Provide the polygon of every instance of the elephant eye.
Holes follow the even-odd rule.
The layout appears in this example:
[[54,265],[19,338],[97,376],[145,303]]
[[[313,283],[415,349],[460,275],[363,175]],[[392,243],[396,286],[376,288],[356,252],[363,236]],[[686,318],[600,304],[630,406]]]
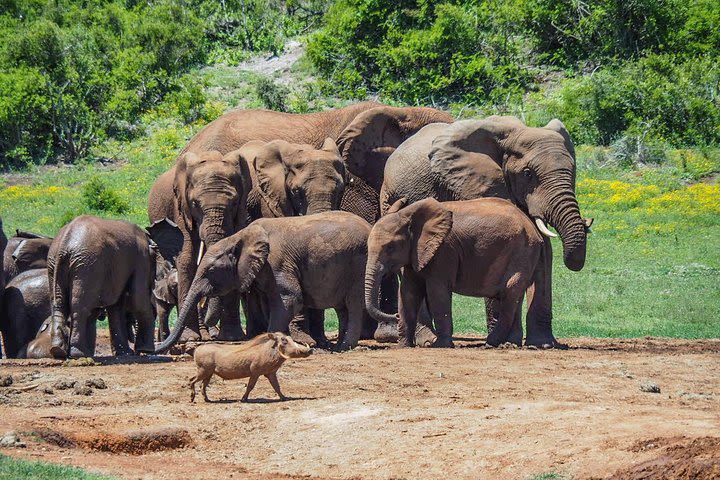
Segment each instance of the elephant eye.
[[523,174],[526,178],[530,178],[533,177],[533,172],[531,169],[527,168],[526,168],[524,169],[523,170]]
[[195,208],[199,208],[199,202],[196,200],[192,200],[192,202],[191,202],[193,207]]

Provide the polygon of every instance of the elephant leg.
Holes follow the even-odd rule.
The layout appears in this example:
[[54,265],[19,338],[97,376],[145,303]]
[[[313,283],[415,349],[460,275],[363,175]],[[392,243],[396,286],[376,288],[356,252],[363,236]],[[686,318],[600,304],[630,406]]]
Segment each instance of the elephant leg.
[[342,342],[340,342],[339,350],[342,351],[348,350],[356,347],[360,338],[363,322],[363,318],[366,314],[364,306],[361,301],[363,297],[362,294],[357,294],[352,296],[346,300],[347,304],[346,311],[347,311],[346,328],[345,335]]
[[[71,316],[69,354],[70,358],[90,357],[94,356],[95,350],[95,322],[97,317],[94,310],[89,309],[83,304],[83,300],[76,295],[73,295],[71,301]],[[81,291],[85,291],[79,284],[75,283],[72,289],[76,292]],[[121,320],[124,328],[126,320],[123,314]]]
[[450,288],[441,282],[434,280],[429,280],[426,285],[425,298],[428,304],[428,308],[436,326],[436,339],[431,347],[453,348],[454,346],[452,339],[453,330],[452,307],[452,292]]
[[497,346],[505,342],[509,341],[514,322],[517,321],[516,312],[519,308],[519,304],[522,298],[522,292],[514,292],[510,291],[505,293],[503,297],[495,299],[497,302],[497,321],[495,327],[492,332],[488,334],[486,344],[490,346]]
[[220,323],[220,329],[217,340],[232,341],[242,340],[247,338],[242,328],[239,312],[240,302],[240,294],[234,291],[222,297],[221,298],[223,311]]
[[411,347],[415,346],[415,333],[418,313],[425,296],[425,281],[409,269],[406,269],[403,273],[403,278],[400,285],[399,302],[398,344],[402,347]]
[[168,336],[170,332],[169,327],[169,318],[170,312],[173,307],[172,305],[161,300],[156,300],[157,321],[158,325],[157,330],[157,336],[156,338],[158,342],[162,342]]
[[507,341],[518,346],[522,345],[523,336],[522,321],[522,311],[521,307],[522,301],[522,296],[516,308],[513,321],[512,326],[508,335]]
[[341,351],[341,347],[345,340],[348,325],[349,321],[349,316],[348,311],[346,307],[338,308],[335,309],[338,319],[338,338],[337,336],[335,351]]
[[308,308],[306,311],[308,318],[310,334],[314,340],[316,348],[328,349],[331,345],[325,334],[325,311],[322,309],[312,309]]
[[[392,274],[383,278],[380,288],[381,294],[380,307],[383,312],[392,314],[399,311],[398,294],[399,287],[397,275]],[[380,343],[392,343],[398,341],[398,333],[396,324],[380,323],[377,327],[373,336],[376,341]]]
[[426,298],[424,302],[421,302],[420,308],[418,314],[417,326],[415,332],[415,344],[421,347],[429,347],[433,345],[437,338],[432,322],[432,317],[430,313]]
[[243,295],[245,316],[246,320],[246,328],[248,337],[252,338],[260,334],[268,331],[269,308],[267,304],[265,296],[252,287],[247,293]]
[[543,348],[551,348],[559,345],[552,332],[552,250],[549,240],[545,239],[541,255],[533,275],[531,286],[527,289],[527,298],[528,308],[526,321],[527,333],[525,344]]
[[107,307],[109,326],[111,341],[112,354],[116,356],[130,355],[132,351],[129,346],[125,306],[122,299],[112,306]]
[[150,353],[154,352],[154,344],[153,339],[155,327],[155,318],[153,314],[150,297],[147,293],[147,286],[144,295],[136,293],[142,287],[132,288],[134,289],[129,299],[130,303],[129,307],[135,319],[136,333],[135,337],[134,348],[136,353]]
[[294,316],[290,322],[289,329],[291,337],[297,342],[305,343],[311,346],[316,346],[316,342],[309,332],[310,332],[310,308],[304,308],[301,312]]

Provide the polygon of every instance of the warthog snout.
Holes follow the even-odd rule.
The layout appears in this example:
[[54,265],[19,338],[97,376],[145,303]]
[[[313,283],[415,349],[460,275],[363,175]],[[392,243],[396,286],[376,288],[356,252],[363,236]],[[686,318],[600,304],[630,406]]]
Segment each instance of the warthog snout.
[[278,347],[281,353],[288,358],[304,358],[313,353],[313,349],[308,344],[295,342],[290,336],[283,335],[279,340]]

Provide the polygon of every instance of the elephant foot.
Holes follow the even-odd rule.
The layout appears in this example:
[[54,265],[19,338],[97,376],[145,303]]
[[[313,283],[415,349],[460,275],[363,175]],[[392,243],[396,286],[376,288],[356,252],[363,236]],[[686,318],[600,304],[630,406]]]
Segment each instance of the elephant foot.
[[201,324],[200,331],[200,340],[204,342],[210,341],[217,337],[217,333],[214,338],[208,328],[202,325]]
[[91,358],[94,356],[94,352],[89,352],[83,351],[78,348],[74,346],[70,348],[70,353],[69,358],[77,359],[78,358],[82,358],[86,357]]
[[290,336],[295,342],[302,343],[306,344],[311,347],[316,347],[317,343],[315,339],[307,333],[301,330],[292,328],[291,324],[290,331]]
[[200,333],[186,327],[183,331],[179,340],[178,343],[196,342],[201,340],[201,336]]
[[525,343],[525,347],[533,347],[539,349],[551,349],[555,348],[562,349],[566,349],[567,345],[559,343],[552,335],[548,337],[547,336],[539,337],[530,337],[526,338]]
[[53,358],[58,359],[63,359],[67,358],[67,352],[63,347],[59,346],[52,346],[50,349],[50,353]]
[[415,344],[421,347],[430,347],[435,343],[437,338],[433,331],[428,327],[424,325],[420,324],[416,327],[415,338]]
[[217,339],[217,338],[219,335],[220,330],[215,326],[212,326],[208,327],[208,335],[209,333],[211,339]]
[[352,350],[356,345],[354,346],[344,342],[340,344],[336,345],[335,351],[338,352],[344,352]]
[[332,342],[330,342],[327,338],[323,337],[324,338],[316,338],[314,339],[316,343],[315,348],[321,349],[324,350],[332,350],[333,346]]
[[398,329],[396,323],[380,322],[374,334],[374,339],[379,343],[394,343],[398,341]]
[[431,346],[434,348],[454,348],[454,344],[452,340],[452,338],[441,338],[439,336]]
[[235,341],[246,340],[247,338],[238,322],[232,325],[229,325],[221,323],[220,329],[216,339],[222,341]]

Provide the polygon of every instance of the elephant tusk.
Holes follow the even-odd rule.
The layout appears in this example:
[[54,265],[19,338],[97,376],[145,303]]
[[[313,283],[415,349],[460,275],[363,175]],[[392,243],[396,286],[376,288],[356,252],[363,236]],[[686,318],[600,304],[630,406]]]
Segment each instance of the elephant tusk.
[[202,297],[198,303],[198,305],[201,309],[205,308],[205,305],[207,301],[207,297]]
[[535,223],[539,231],[544,235],[550,238],[554,238],[558,235],[554,233],[549,230],[542,219],[536,217],[535,219]]
[[200,243],[200,244],[198,256],[197,261],[197,265],[199,265],[203,256],[205,248],[205,244],[202,240]]

